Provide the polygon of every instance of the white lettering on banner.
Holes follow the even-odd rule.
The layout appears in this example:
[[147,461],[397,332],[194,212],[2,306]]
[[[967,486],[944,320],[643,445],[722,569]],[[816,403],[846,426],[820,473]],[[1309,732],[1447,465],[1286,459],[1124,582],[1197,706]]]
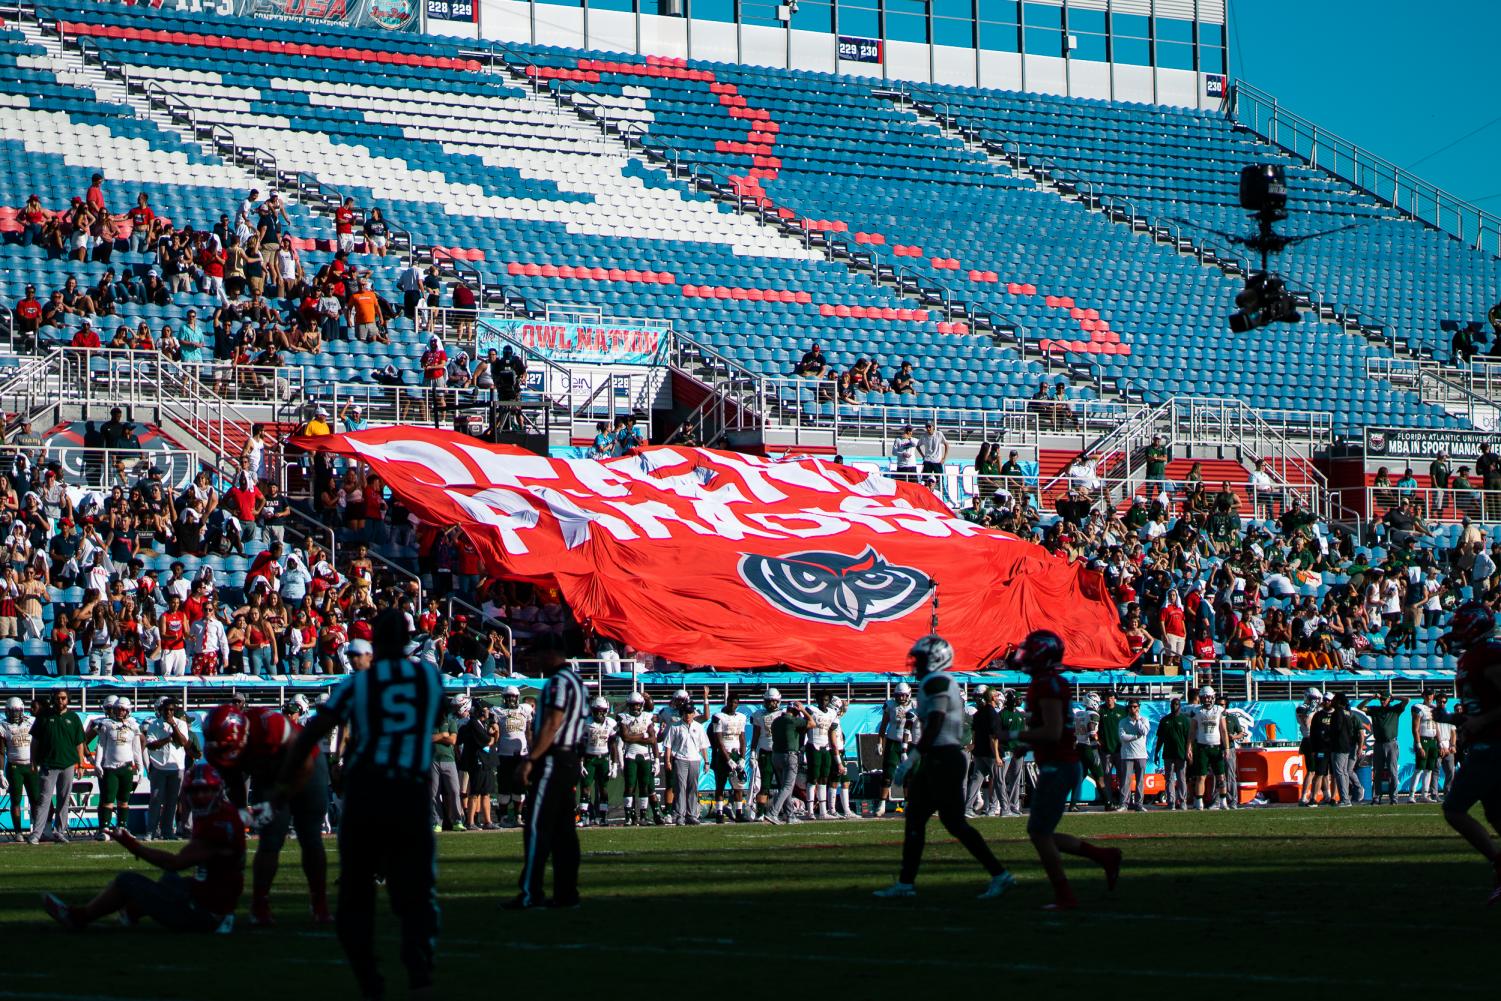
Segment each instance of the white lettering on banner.
[[629,502],[625,501],[608,501],[609,505],[618,510],[643,530],[650,539],[670,539],[674,535],[664,522],[676,521],[686,526],[697,535],[711,536],[716,534],[713,530],[686,517],[668,505],[658,501]]
[[627,478],[621,476],[615,467],[591,460],[568,460],[568,467],[586,490],[569,492],[583,499],[593,494],[605,497],[617,497],[630,495],[631,489]]
[[411,463],[434,475],[425,476],[406,470],[417,479],[430,485],[442,487],[454,484],[465,484],[474,482],[473,473],[456,455],[437,445],[419,441],[393,441],[374,446],[355,440],[350,443],[361,455],[376,459]]
[[526,554],[529,550],[520,534],[520,530],[536,528],[539,520],[538,512],[526,498],[514,492],[491,488],[472,496],[449,490],[444,492],[479,523],[493,527],[498,531],[506,551],[515,554]]
[[[609,515],[598,515],[579,506],[562,492],[551,488],[538,486],[530,488],[531,494],[541,499],[547,506],[549,511],[559,523],[560,533],[567,548],[572,549],[588,541],[591,531],[591,522],[597,518],[603,521]],[[621,523],[620,527],[628,532],[628,527]]]
[[459,444],[460,450],[479,466],[484,477],[494,483],[523,486],[522,479],[539,480],[555,480],[557,474],[550,460],[541,456],[531,455],[498,454],[491,450]]
[[[809,510],[794,512],[752,512],[750,518],[769,528],[780,532],[784,537],[803,538],[812,538],[842,534],[849,529],[850,523],[844,519]],[[806,529],[798,529],[789,523],[796,521],[809,522],[813,527]]]
[[714,533],[720,537],[738,541],[750,536],[765,538],[780,538],[777,533],[761,530],[747,524],[738,517],[733,509],[714,500],[699,500],[693,502],[694,511],[700,518],[714,529]]

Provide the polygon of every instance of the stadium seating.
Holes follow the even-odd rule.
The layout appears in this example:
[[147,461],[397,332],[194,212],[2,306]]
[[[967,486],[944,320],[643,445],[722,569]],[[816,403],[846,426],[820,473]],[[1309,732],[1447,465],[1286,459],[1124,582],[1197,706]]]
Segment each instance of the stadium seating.
[[1157,221],[1186,220],[1186,235],[1221,246],[1228,245],[1215,231],[1242,234],[1252,229],[1238,203],[1238,172],[1245,164],[1275,162],[1286,167],[1290,216],[1283,231],[1295,235],[1355,227],[1294,246],[1274,264],[1295,282],[1344,309],[1356,311],[1366,323],[1384,326],[1412,344],[1448,357],[1448,337],[1438,326],[1443,319],[1478,320],[1501,298],[1501,271],[1496,258],[1408,216],[1247,132],[1223,113],[1009,93],[951,86],[913,86],[913,95],[939,106],[992,141],[1020,145],[1026,155],[1043,157],[1107,195],[1123,197],[1139,212]]

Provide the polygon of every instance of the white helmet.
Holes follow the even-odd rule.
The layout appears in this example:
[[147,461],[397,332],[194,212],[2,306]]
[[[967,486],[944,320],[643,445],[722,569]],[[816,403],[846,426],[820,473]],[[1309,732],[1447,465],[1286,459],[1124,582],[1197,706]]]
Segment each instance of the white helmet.
[[768,688],[763,699],[763,703],[774,703],[779,704],[782,697],[780,691],[775,688]]
[[608,711],[610,707],[609,701],[604,696],[597,696],[591,702],[591,709],[597,711],[601,710]]
[[628,706],[644,706],[645,699],[641,692],[631,692],[626,701]]
[[1309,687],[1305,693],[1305,700],[1310,703],[1320,702],[1322,698],[1322,692],[1316,687]]
[[842,711],[846,704],[844,700],[837,696],[833,696],[830,701],[829,707],[836,712]]
[[131,701],[125,697],[119,697],[116,701],[113,707],[115,710],[130,713],[133,708]]
[[898,700],[907,699],[911,697],[911,686],[905,682],[900,682],[895,687],[894,691],[895,695]]
[[1087,710],[1092,711],[1098,710],[1101,704],[1101,699],[1098,693],[1094,692],[1090,692],[1085,695],[1083,702]]
[[929,674],[948,670],[953,666],[954,652],[948,641],[937,634],[929,634],[916,641],[907,656],[908,667],[921,679]]
[[672,693],[671,701],[675,703],[682,701],[686,701],[691,698],[690,694],[685,688],[680,688]]
[[290,713],[301,714],[305,714],[309,711],[310,706],[306,698],[301,694],[294,694],[288,701],[284,710]]
[[110,711],[119,702],[119,697],[115,695],[109,695],[104,698],[101,703],[101,708],[106,712]]
[[26,707],[22,699],[16,697],[12,697],[7,700],[5,707],[7,715],[16,714],[17,716],[24,715]]
[[1212,700],[1216,694],[1214,688],[1208,685],[1204,685],[1199,691],[1199,698],[1202,700],[1207,698]]

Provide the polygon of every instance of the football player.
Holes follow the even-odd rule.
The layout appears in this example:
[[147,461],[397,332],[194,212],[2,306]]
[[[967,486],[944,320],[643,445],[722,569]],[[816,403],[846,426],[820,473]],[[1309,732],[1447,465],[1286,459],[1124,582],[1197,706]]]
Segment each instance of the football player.
[[1299,730],[1300,739],[1298,751],[1304,763],[1299,796],[1300,805],[1305,805],[1313,800],[1314,770],[1312,766],[1313,756],[1311,741],[1312,718],[1322,709],[1322,693],[1317,687],[1309,687],[1305,693],[1305,700],[1295,708],[1295,715]]
[[[1071,723],[1080,759],[1082,773],[1092,779],[1097,797],[1105,791],[1103,770],[1101,762],[1099,733],[1101,700],[1097,693],[1091,692],[1085,695],[1082,706],[1073,709]],[[1068,809],[1072,813],[1078,809],[1079,786],[1072,791]]]
[[135,787],[137,777],[145,773],[145,753],[139,725],[131,716],[132,704],[128,698],[117,698],[104,716],[91,720],[85,730],[86,739],[97,739],[96,766],[99,792],[98,813],[99,826],[95,840],[107,841],[112,818],[117,808],[119,821],[123,824],[128,816],[129,799]]
[[883,777],[880,798],[874,815],[881,818],[887,812],[894,775],[915,740],[915,734],[918,723],[911,697],[911,687],[907,682],[896,684],[892,698],[884,704],[879,730]]
[[1031,679],[1026,698],[1029,716],[1026,728],[1019,733],[1000,734],[1002,740],[1016,740],[1031,747],[1038,769],[1027,830],[1054,890],[1054,900],[1044,907],[1048,910],[1069,910],[1079,906],[1062,866],[1060,853],[1084,857],[1103,867],[1108,889],[1114,890],[1123,858],[1119,849],[1099,847],[1072,836],[1055,832],[1070,793],[1083,779],[1072,728],[1066,723],[1070,704],[1068,684],[1062,679],[1064,642],[1054,633],[1041,629],[1029,634],[1011,656],[1012,664],[1027,672]]
[[810,819],[830,819],[825,799],[827,786],[833,771],[830,732],[838,716],[832,707],[833,694],[828,692],[821,692],[817,698],[817,704],[808,710],[809,723],[805,736],[804,766],[806,771],[807,794],[810,807]]
[[[239,812],[226,796],[226,783],[210,764],[194,764],[183,786],[183,794],[192,814],[191,837],[180,851],[171,853],[142,844],[122,826],[108,835],[133,856],[166,871],[157,882],[135,871],[118,874],[94,899],[82,905],[69,905],[53,894],[43,894],[43,907],[52,918],[70,930],[78,930],[109,914],[121,912],[127,925],[149,916],[173,931],[227,931],[243,891],[246,833]],[[185,870],[193,871],[190,879],[178,875]]]
[[925,845],[926,825],[936,811],[945,829],[956,838],[988,872],[990,880],[980,899],[997,899],[1015,884],[1015,879],[996,858],[980,834],[965,819],[965,798],[968,767],[964,753],[965,702],[958,682],[950,672],[954,657],[950,643],[934,633],[919,639],[908,654],[908,666],[917,679],[920,693],[918,710],[925,724],[911,763],[905,767],[905,825],[900,873],[895,884],[874,893],[881,898],[915,897],[915,880]]
[[1224,709],[1216,703],[1214,689],[1206,684],[1199,691],[1199,704],[1189,713],[1193,737],[1189,745],[1189,773],[1195,787],[1192,794],[1195,810],[1204,810],[1207,784],[1210,809],[1220,809],[1220,802],[1214,797],[1225,781],[1226,748],[1229,742]]
[[1461,726],[1469,742],[1469,751],[1445,795],[1442,809],[1446,821],[1493,865],[1493,887],[1487,903],[1501,905],[1501,848],[1482,824],[1469,814],[1477,801],[1493,829],[1501,830],[1501,642],[1494,637],[1496,618],[1489,608],[1478,602],[1469,602],[1455,612],[1450,632],[1444,637],[1451,649],[1463,649],[1454,677],[1461,713],[1440,712],[1438,720]]
[[730,813],[737,822],[748,821],[744,800],[746,785],[746,717],[739,712],[737,695],[732,692],[727,695],[724,708],[712,717],[708,734],[711,744],[711,767],[715,782],[713,813],[716,823],[724,823],[726,819],[723,806],[724,788],[730,786]]
[[655,810],[654,760],[656,743],[655,720],[645,707],[645,699],[641,692],[632,692],[627,699],[626,709],[618,715],[618,727],[623,759],[625,824],[630,825],[643,825],[646,821],[646,813],[649,801]]
[[580,803],[580,826],[587,826],[591,821],[598,826],[606,826],[608,821],[608,782],[619,773],[620,741],[617,721],[609,715],[610,705],[606,698],[599,696],[590,703],[591,717],[585,725],[584,752],[581,764]]
[[532,706],[522,703],[519,689],[509,685],[502,691],[502,706],[496,712],[500,733],[496,746],[498,758],[497,790],[496,803],[502,815],[501,823],[502,827],[516,827],[525,791],[515,778],[518,767],[528,751],[532,716]]
[[275,808],[268,802],[276,776],[301,727],[280,711],[267,707],[238,708],[234,703],[212,709],[203,723],[205,757],[223,779],[229,800],[239,808],[249,810],[253,827],[257,827],[260,837],[253,861],[252,900],[249,917],[252,926],[268,926],[274,923],[269,902],[270,889],[278,867],[280,851],[290,828],[296,831],[304,874],[308,882],[312,917],[316,924],[332,923],[326,896],[326,854],[321,836],[328,801],[326,771],[309,759],[301,777],[302,785],[283,808]]
[[756,816],[758,820],[766,820],[771,792],[774,782],[772,727],[775,721],[782,713],[780,691],[775,688],[768,688],[763,698],[762,706],[751,715],[752,744],[756,753],[755,797],[756,803]]
[[1422,700],[1414,705],[1412,711],[1412,731],[1415,760],[1412,780],[1408,795],[1409,802],[1434,802],[1439,763],[1437,722],[1434,717],[1436,700],[1436,693],[1432,690],[1423,692]]
[[846,741],[842,720],[849,707],[848,701],[835,697],[831,702],[837,717],[830,732],[832,751],[833,772],[829,802],[830,815],[844,819],[863,820],[862,816],[850,807],[851,778],[845,757]]
[[25,704],[20,698],[10,697],[6,703],[4,718],[0,720],[0,762],[9,792],[12,837],[19,841],[23,835],[21,806],[24,801],[30,809],[34,809],[40,789],[40,778],[32,759],[32,730],[35,720],[27,714]]

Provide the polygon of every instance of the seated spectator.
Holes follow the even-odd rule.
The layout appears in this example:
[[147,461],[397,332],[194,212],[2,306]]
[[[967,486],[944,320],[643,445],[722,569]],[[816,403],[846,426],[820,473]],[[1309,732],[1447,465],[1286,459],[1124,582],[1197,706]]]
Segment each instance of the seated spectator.
[[89,295],[78,287],[77,278],[69,276],[62,287],[58,292],[65,307],[71,315],[88,316],[95,315],[98,311],[95,303]]
[[18,236],[18,241],[23,247],[41,244],[45,224],[49,217],[38,196],[32,193],[16,215],[23,228]]
[[70,346],[77,348],[101,348],[102,344],[90,321],[84,320],[70,341]]
[[828,366],[819,343],[813,342],[804,354],[794,370],[796,375],[808,378],[822,378],[828,372]]
[[913,364],[909,361],[903,359],[898,370],[891,378],[889,384],[889,392],[904,395],[915,395],[916,391],[914,383]]
[[37,298],[35,285],[27,284],[25,291],[25,295],[17,302],[12,311],[16,332],[24,345],[36,345],[41,327],[44,321],[43,310],[43,303]]

